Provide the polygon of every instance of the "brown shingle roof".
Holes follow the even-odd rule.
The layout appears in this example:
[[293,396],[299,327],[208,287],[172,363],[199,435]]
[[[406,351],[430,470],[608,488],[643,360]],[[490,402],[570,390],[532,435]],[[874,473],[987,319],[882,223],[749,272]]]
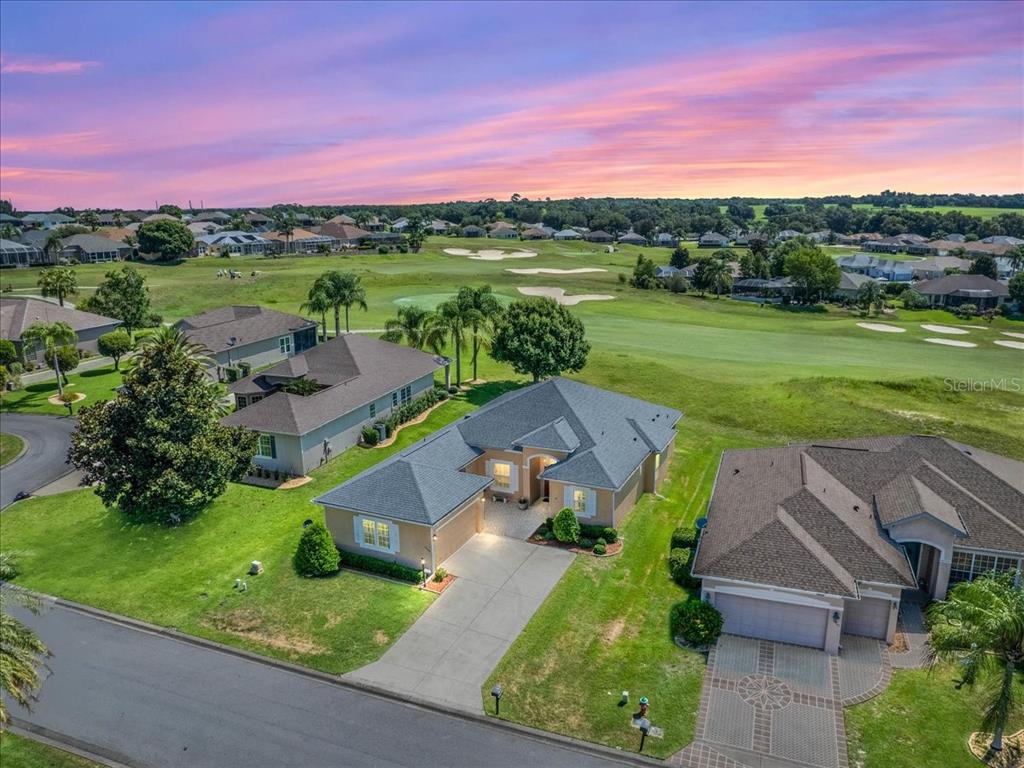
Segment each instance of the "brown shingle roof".
[[954,274],[918,283],[914,288],[923,295],[952,295],[964,291],[976,292],[981,291],[989,291],[991,296],[1008,296],[1009,292],[1007,286],[985,275],[961,274]]

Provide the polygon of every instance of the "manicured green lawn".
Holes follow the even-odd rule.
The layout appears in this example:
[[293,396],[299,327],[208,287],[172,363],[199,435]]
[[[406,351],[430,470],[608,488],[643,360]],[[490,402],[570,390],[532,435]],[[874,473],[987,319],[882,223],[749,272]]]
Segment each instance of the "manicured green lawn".
[[0,763],[5,768],[100,768],[99,764],[26,737],[6,731],[0,733]]
[[[30,588],[335,673],[347,671],[376,659],[431,602],[432,596],[413,587],[346,571],[321,581],[297,577],[290,562],[305,518],[319,518],[323,514],[309,499],[474,408],[467,398],[459,398],[440,407],[425,422],[404,429],[393,447],[370,450],[353,448],[315,474],[314,482],[290,491],[276,491],[236,484],[197,519],[179,528],[127,524],[116,509],[105,509],[90,489],[26,500],[8,509],[0,519],[0,531],[5,548],[22,552],[20,583]],[[245,576],[251,560],[262,560],[266,570],[262,576]],[[245,579],[249,588],[243,593],[232,588],[236,578]]]
[[16,435],[5,433],[0,433],[0,466],[5,465],[19,456],[24,447],[24,441]]
[[[0,400],[0,410],[16,412],[67,415],[66,406],[49,403],[48,398],[57,394],[56,380],[51,380],[29,384],[16,391],[5,393]],[[112,398],[116,388],[122,384],[121,372],[115,371],[111,365],[70,374],[67,392],[86,393],[86,398],[73,404],[76,414],[81,407]]]
[[[979,730],[983,707],[983,689],[956,688],[959,677],[954,667],[942,666],[931,672],[927,670],[896,670],[889,688],[876,698],[846,710],[846,724],[851,768],[903,768],[909,764],[917,768],[974,768],[982,764],[969,752],[967,741],[971,733]],[[1024,712],[1019,712],[1011,721],[1007,734],[1024,727]]]

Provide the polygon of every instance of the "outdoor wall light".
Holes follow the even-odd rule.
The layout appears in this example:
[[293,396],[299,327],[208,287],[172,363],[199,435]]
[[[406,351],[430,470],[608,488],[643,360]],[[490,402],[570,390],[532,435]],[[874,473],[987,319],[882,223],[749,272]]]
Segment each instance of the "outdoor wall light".
[[840,614],[838,611],[834,611],[832,615],[832,619],[833,623],[838,624],[840,620]]

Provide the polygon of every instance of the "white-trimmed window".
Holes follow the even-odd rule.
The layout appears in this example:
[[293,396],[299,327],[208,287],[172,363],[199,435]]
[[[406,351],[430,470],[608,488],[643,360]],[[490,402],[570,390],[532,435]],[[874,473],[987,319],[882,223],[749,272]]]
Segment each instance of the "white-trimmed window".
[[493,490],[504,493],[514,493],[517,489],[517,477],[516,468],[513,463],[504,461],[489,461],[489,475],[494,479]]
[[953,552],[949,581],[950,585],[963,581],[968,581],[993,571],[1001,572],[1021,572],[1021,562],[1018,558],[989,555],[958,550]]
[[276,441],[274,435],[260,434],[258,438],[258,442],[257,455],[266,458],[276,458]]
[[400,550],[398,526],[392,522],[375,518],[360,516],[354,519],[354,533],[356,542],[363,548],[384,552],[394,553]]
[[404,405],[412,400],[412,396],[411,389],[411,385],[402,388],[400,393],[401,397],[401,403]]
[[398,407],[399,403],[399,394],[397,390],[392,393],[392,407]]
[[564,492],[564,506],[573,510],[577,517],[589,518],[595,516],[597,511],[596,498],[596,492],[592,489],[576,486],[566,486]]
[[279,337],[279,349],[282,354],[291,354],[292,348],[292,336],[290,335]]

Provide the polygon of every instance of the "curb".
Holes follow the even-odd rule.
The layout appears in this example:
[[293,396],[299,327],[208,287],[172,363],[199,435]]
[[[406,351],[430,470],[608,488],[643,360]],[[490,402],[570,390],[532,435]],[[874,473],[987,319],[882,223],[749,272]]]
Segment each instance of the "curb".
[[116,753],[52,730],[27,722],[16,717],[12,717],[5,730],[28,739],[33,740],[76,756],[113,768],[131,768],[133,764],[129,762],[127,758]]
[[31,445],[30,441],[25,437],[12,432],[13,433],[8,433],[22,441],[22,447],[18,454],[5,464],[2,466],[6,467],[10,467],[27,453]]
[[447,708],[435,702],[415,697],[402,696],[392,691],[359,681],[322,672],[296,664],[272,658],[214,641],[186,634],[174,629],[156,625],[57,597],[35,593],[42,599],[52,604],[80,614],[138,631],[156,635],[197,647],[229,655],[350,691],[362,693],[402,705],[504,731],[511,734],[581,753],[629,765],[645,767],[664,765],[663,761],[619,749],[580,740],[485,715]]

